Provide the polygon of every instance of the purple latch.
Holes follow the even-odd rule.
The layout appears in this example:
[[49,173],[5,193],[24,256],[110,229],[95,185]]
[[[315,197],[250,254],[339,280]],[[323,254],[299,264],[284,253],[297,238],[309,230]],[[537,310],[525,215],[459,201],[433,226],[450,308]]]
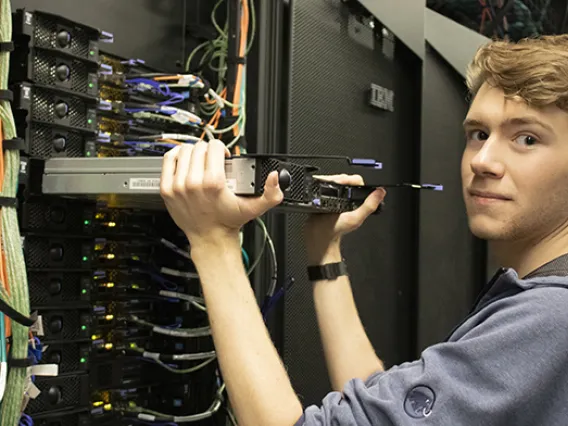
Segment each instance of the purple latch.
[[431,189],[435,191],[443,191],[443,185],[442,185],[424,184],[423,187],[427,189]]
[[382,163],[378,162],[373,159],[357,158],[355,158],[351,160],[351,164],[354,165],[362,166],[367,167],[372,167],[376,169],[382,169]]
[[100,74],[103,74],[108,75],[112,74],[113,70],[112,66],[102,63],[100,65]]
[[114,36],[113,34],[106,31],[100,31],[100,36],[99,40],[102,42],[107,43],[113,43],[114,41]]

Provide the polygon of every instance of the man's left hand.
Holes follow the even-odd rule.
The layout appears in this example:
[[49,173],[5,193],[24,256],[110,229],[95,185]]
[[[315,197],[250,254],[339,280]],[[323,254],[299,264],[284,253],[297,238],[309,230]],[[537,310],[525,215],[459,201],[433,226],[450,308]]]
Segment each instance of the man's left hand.
[[237,235],[243,225],[279,204],[283,198],[283,194],[279,187],[277,171],[272,173],[267,178],[263,195],[258,197],[238,197],[226,185],[225,158],[231,155],[221,140],[213,140],[207,143],[201,141],[194,145],[185,144],[171,150],[164,156],[161,179],[161,194],[168,210],[175,222],[186,234],[192,246],[209,241],[222,241],[225,237]]

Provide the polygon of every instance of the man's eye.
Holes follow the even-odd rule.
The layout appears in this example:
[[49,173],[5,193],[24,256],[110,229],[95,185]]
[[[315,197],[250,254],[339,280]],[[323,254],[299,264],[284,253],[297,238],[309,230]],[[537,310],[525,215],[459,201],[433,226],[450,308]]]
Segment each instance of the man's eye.
[[516,142],[522,145],[528,146],[532,146],[537,143],[537,139],[535,137],[528,135],[521,135],[515,139]]
[[487,140],[489,136],[488,134],[483,131],[479,130],[473,130],[475,131],[470,131],[468,134],[468,138],[469,140],[480,141]]

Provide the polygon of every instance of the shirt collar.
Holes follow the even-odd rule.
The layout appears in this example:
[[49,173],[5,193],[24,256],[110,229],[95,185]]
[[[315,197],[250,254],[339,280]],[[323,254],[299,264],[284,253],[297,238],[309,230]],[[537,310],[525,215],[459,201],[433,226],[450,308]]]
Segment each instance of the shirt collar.
[[568,253],[556,258],[536,269],[521,279],[513,268],[499,268],[484,288],[478,297],[474,305],[473,310],[477,310],[489,303],[506,296],[539,286],[548,286],[552,285],[568,287]]

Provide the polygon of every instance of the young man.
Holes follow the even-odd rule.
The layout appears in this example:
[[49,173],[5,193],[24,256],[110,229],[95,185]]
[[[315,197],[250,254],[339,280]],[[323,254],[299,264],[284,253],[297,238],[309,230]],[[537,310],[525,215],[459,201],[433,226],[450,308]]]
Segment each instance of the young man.
[[[566,425],[568,416],[568,259],[568,157],[568,35],[521,41],[518,45],[495,41],[480,49],[469,68],[468,83],[473,99],[465,121],[466,141],[462,164],[463,193],[472,233],[487,240],[503,267],[488,285],[469,316],[454,330],[448,339],[425,350],[419,360],[385,370],[374,351],[359,320],[347,275],[314,282],[314,297],[328,368],[335,391],[327,396],[320,407],[302,408],[265,328],[241,260],[238,232],[242,225],[280,203],[282,198],[275,173],[269,176],[263,197],[255,199],[240,199],[225,186],[224,163],[225,149],[220,141],[173,149],[164,159],[161,191],[169,212],[190,240],[192,257],[200,276],[219,360],[231,401],[241,426],[408,425]],[[384,190],[376,190],[356,212],[312,218],[307,226],[309,259],[312,266],[341,262],[340,242],[342,235],[359,227],[385,196]],[[339,182],[361,182],[359,177],[332,177]]]

